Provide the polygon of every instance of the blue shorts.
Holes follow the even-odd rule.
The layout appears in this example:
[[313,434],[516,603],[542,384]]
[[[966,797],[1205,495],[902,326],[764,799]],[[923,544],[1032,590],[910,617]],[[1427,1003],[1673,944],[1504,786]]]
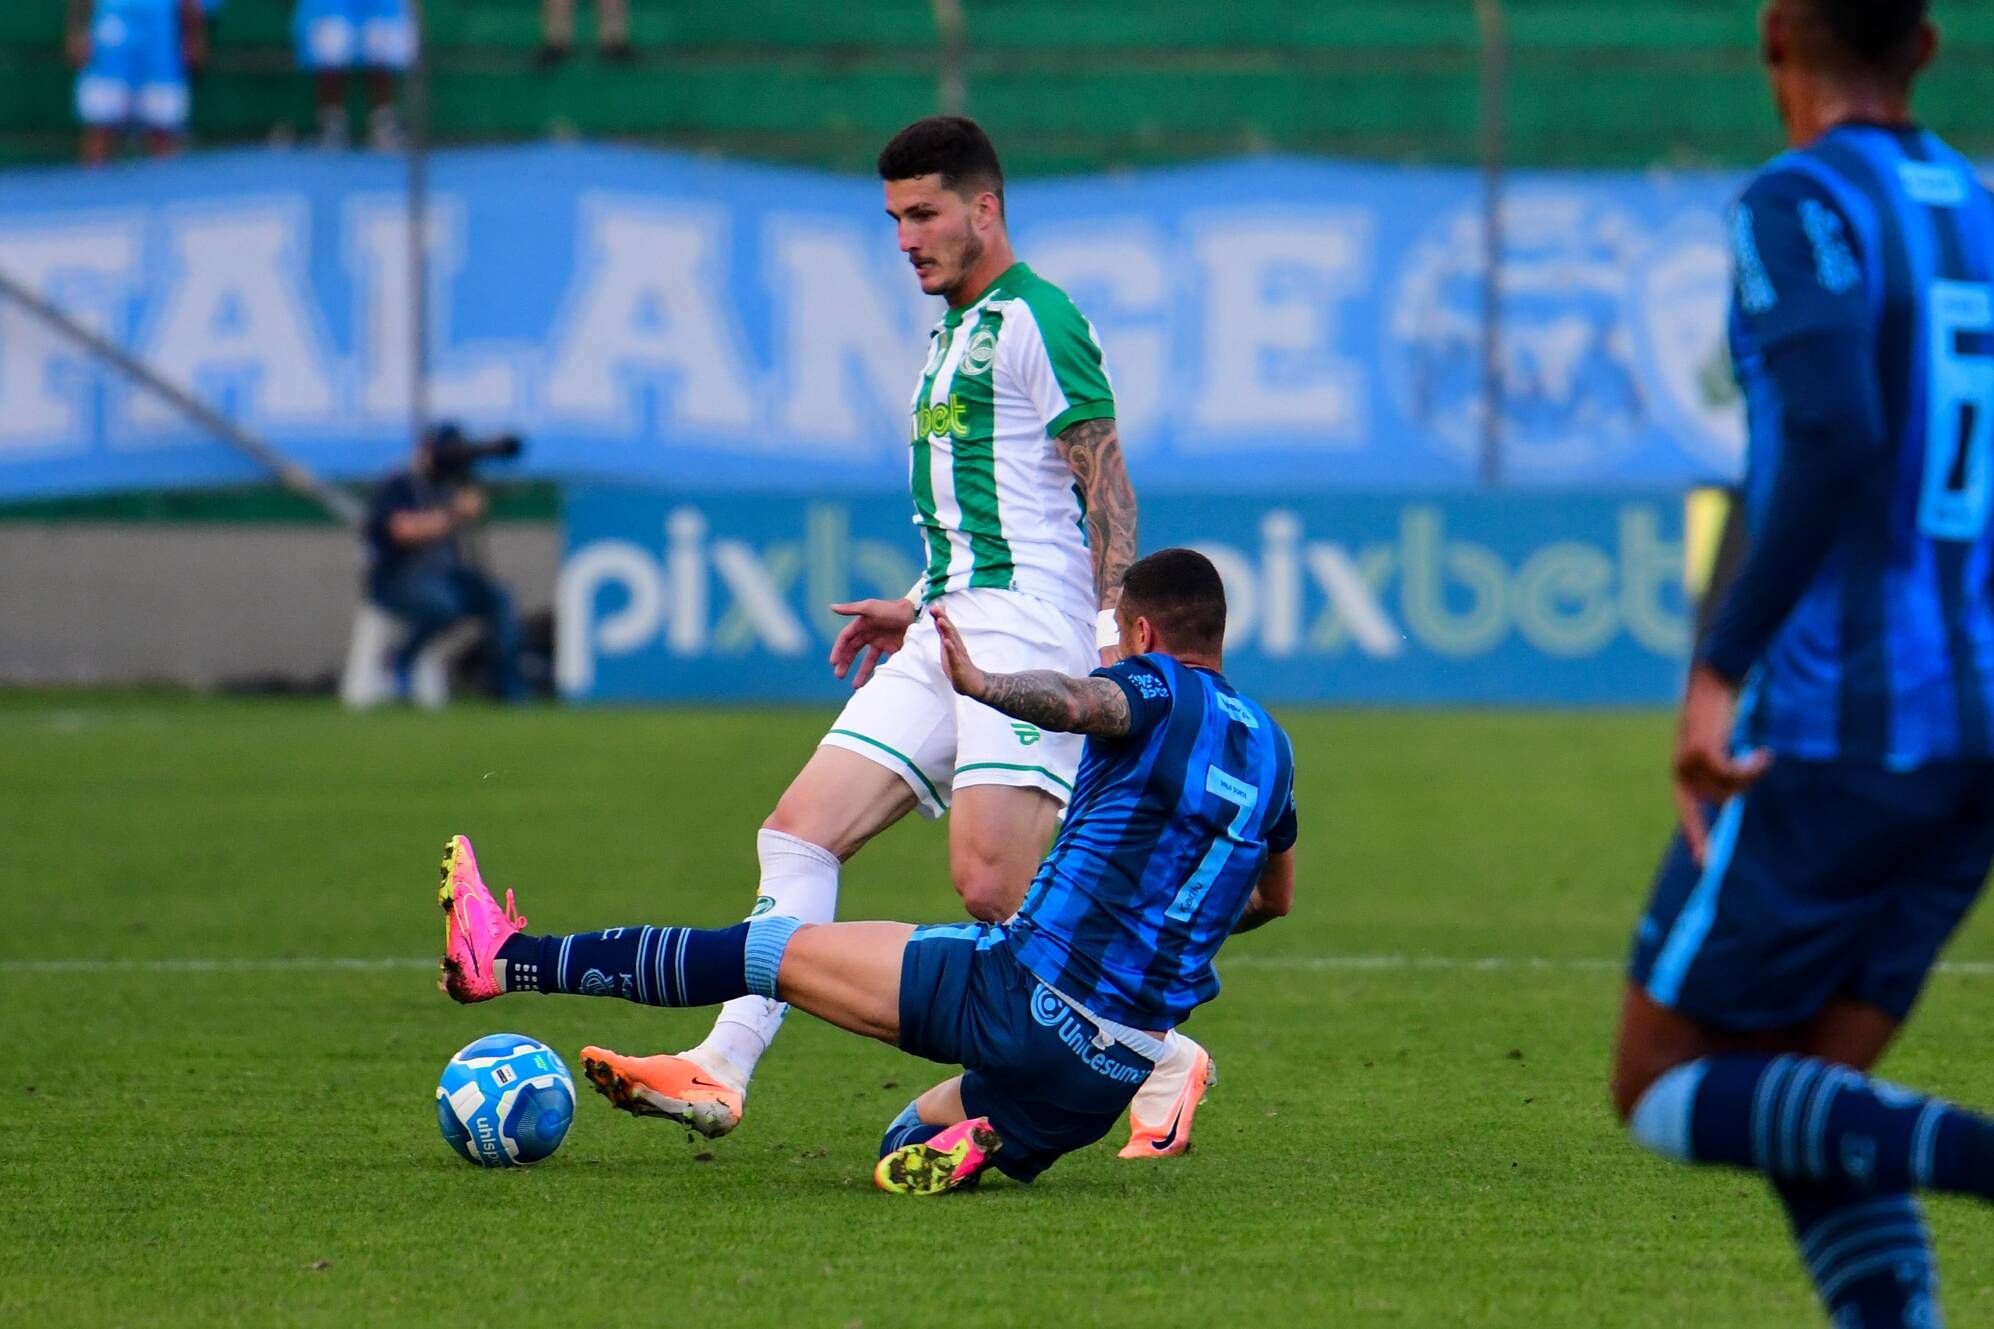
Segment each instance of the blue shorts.
[[1994,859],[1994,763],[1944,763],[1898,771],[1867,763],[1778,758],[1755,787],[1724,805],[1713,822],[1704,867],[1693,864],[1679,832],[1665,856],[1634,944],[1630,975],[1657,1003],[1717,1027],[1746,1032],[1802,1024],[1838,996],[1877,1005],[1900,1021],[1909,1013],[1941,948],[1978,898]]
[[188,119],[189,95],[177,8],[169,4],[152,7],[131,7],[101,12],[92,23],[90,58],[76,81],[76,109],[80,120],[88,126],[118,128],[133,124],[171,133],[183,129]]
[[403,70],[413,63],[419,42],[407,0],[299,0],[294,20],[294,37],[299,65],[310,70],[340,70],[358,67]]
[[1031,1181],[1059,1157],[1097,1142],[1113,1128],[1154,1065],[1117,1042],[1102,1047],[1095,1028],[1015,960],[1003,928],[978,923],[917,928],[904,951],[900,998],[901,1048],[934,1061],[963,1065],[962,1099],[969,1117],[987,1116],[1003,1143],[993,1160],[1000,1171],[1020,1181]]

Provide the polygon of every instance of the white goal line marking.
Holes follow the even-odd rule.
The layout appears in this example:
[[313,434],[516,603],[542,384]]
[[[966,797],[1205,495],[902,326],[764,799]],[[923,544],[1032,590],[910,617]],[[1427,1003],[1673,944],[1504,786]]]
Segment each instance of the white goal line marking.
[[[436,970],[436,957],[297,957],[285,958],[97,958],[0,960],[0,975],[37,975],[143,973],[222,973],[388,971]],[[1374,972],[1419,971],[1512,973],[1519,972],[1619,972],[1626,961],[1594,957],[1460,957],[1398,954],[1289,956],[1248,954],[1219,956],[1219,969],[1302,972]],[[1951,976],[1994,977],[1994,961],[1945,961],[1936,966],[1936,972]]]

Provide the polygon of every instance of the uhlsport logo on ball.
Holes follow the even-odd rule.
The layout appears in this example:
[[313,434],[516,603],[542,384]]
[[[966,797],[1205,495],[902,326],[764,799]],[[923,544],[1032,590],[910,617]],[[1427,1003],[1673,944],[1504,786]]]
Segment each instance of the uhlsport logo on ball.
[[445,1067],[436,1094],[439,1125],[445,1141],[467,1160],[485,1167],[512,1167],[533,1164],[553,1154],[566,1136],[574,1115],[575,1095],[573,1079],[558,1054],[541,1042],[521,1034],[501,1033],[483,1037],[460,1050]]

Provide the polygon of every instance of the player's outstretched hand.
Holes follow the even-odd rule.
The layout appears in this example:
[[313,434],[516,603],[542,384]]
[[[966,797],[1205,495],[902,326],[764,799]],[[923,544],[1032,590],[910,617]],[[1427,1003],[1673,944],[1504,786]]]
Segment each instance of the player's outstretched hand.
[[1732,754],[1731,745],[1736,705],[1737,686],[1704,665],[1692,669],[1684,702],[1673,767],[1675,799],[1687,846],[1698,865],[1703,863],[1708,840],[1706,807],[1721,804],[1751,787],[1771,765],[1771,754],[1762,749],[1737,757]]
[[957,693],[974,698],[982,694],[985,681],[984,673],[975,665],[959,633],[940,602],[936,602],[930,610],[940,638],[943,667],[951,683]]
[[831,605],[832,612],[851,618],[834,641],[829,659],[835,676],[843,680],[849,676],[853,690],[863,686],[879,663],[902,646],[907,631],[917,621],[919,611],[908,599],[872,599]]

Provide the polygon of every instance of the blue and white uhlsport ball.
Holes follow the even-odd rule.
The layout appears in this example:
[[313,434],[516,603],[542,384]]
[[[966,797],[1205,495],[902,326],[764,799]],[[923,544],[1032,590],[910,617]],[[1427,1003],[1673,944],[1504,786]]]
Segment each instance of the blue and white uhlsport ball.
[[442,1136],[462,1157],[488,1168],[530,1165],[553,1154],[562,1142],[573,1120],[576,1098],[574,1082],[562,1060],[550,1047],[523,1035],[500,1033],[482,1038],[460,1050],[445,1067],[437,1091],[437,1110]]

